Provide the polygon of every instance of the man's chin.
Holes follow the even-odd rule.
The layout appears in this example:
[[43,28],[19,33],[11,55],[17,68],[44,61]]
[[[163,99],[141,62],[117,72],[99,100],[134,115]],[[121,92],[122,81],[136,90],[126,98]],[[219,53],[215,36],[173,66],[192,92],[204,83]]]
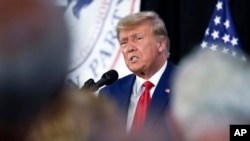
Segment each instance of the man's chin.
[[133,65],[134,66],[129,65],[131,66],[128,66],[129,70],[134,73],[139,73],[140,71],[140,70],[137,66]]
[[143,69],[134,68],[129,70],[138,76],[144,76],[145,75],[144,71],[141,70]]

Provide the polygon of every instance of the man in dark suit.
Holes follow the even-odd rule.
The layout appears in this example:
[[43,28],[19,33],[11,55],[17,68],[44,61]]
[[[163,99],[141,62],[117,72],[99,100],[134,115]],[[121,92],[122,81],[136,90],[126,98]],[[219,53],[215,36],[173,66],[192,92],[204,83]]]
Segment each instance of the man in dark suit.
[[169,54],[170,43],[165,25],[161,18],[154,12],[147,11],[145,12],[141,12],[129,15],[120,20],[116,28],[118,38],[126,65],[133,74],[128,75],[107,86],[100,90],[99,94],[114,101],[114,102],[125,121],[127,125],[127,130],[129,131],[133,130],[138,111],[138,107],[141,100],[142,92],[146,89],[143,85],[145,81],[149,82],[152,87],[149,91],[150,101],[144,110],[141,110],[140,114],[144,114],[144,116],[139,117],[139,124],[143,124],[141,128],[152,131],[157,128],[157,129],[166,127],[165,123],[166,109],[167,109],[171,92],[170,84],[171,76],[176,66],[168,60]]

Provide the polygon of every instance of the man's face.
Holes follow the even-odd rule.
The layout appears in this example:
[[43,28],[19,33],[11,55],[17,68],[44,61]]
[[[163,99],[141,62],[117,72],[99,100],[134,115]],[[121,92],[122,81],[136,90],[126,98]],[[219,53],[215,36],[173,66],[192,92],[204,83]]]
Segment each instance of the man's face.
[[166,45],[161,43],[160,41],[157,41],[153,34],[149,23],[142,23],[142,24],[121,30],[119,34],[119,40],[118,38],[121,47],[125,62],[130,71],[134,72],[136,74],[142,74],[152,73],[149,71],[156,70],[162,65],[162,59],[158,59],[162,57],[164,53],[162,52],[165,51]]

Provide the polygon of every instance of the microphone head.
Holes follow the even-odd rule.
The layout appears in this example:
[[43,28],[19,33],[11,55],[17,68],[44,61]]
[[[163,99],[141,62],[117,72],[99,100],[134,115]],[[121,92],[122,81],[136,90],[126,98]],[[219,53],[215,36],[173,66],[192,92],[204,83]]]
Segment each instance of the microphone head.
[[109,70],[109,71],[103,74],[101,78],[101,79],[105,79],[106,81],[106,85],[108,85],[112,83],[118,79],[118,72],[115,70]]

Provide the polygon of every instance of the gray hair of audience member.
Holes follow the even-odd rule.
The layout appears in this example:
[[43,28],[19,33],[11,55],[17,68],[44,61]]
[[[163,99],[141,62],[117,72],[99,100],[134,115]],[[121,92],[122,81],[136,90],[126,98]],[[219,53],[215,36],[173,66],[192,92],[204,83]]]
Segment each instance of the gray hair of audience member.
[[186,140],[195,141],[203,135],[208,133],[212,133],[211,136],[215,134],[224,132],[229,137],[229,124],[250,124],[250,101],[249,103],[250,95],[250,70],[249,63],[243,61],[229,54],[224,54],[217,51],[197,51],[181,61],[179,70],[177,72],[173,80],[173,88],[174,94],[171,100],[171,114],[179,126],[179,129]]
[[122,29],[128,29],[134,26],[136,26],[146,22],[150,22],[152,29],[152,33],[155,35],[156,39],[159,38],[163,38],[166,40],[167,44],[167,55],[169,55],[170,46],[170,42],[167,31],[164,21],[160,18],[158,14],[152,11],[142,11],[144,12],[140,12],[128,15],[121,19],[118,23],[116,27],[117,36],[119,39],[119,34]]
[[36,113],[43,104],[56,97],[63,85],[69,61],[69,41],[65,23],[59,8],[54,5],[51,0],[4,0],[0,2],[0,119],[1,123],[12,124],[20,123],[25,119],[26,121]]

